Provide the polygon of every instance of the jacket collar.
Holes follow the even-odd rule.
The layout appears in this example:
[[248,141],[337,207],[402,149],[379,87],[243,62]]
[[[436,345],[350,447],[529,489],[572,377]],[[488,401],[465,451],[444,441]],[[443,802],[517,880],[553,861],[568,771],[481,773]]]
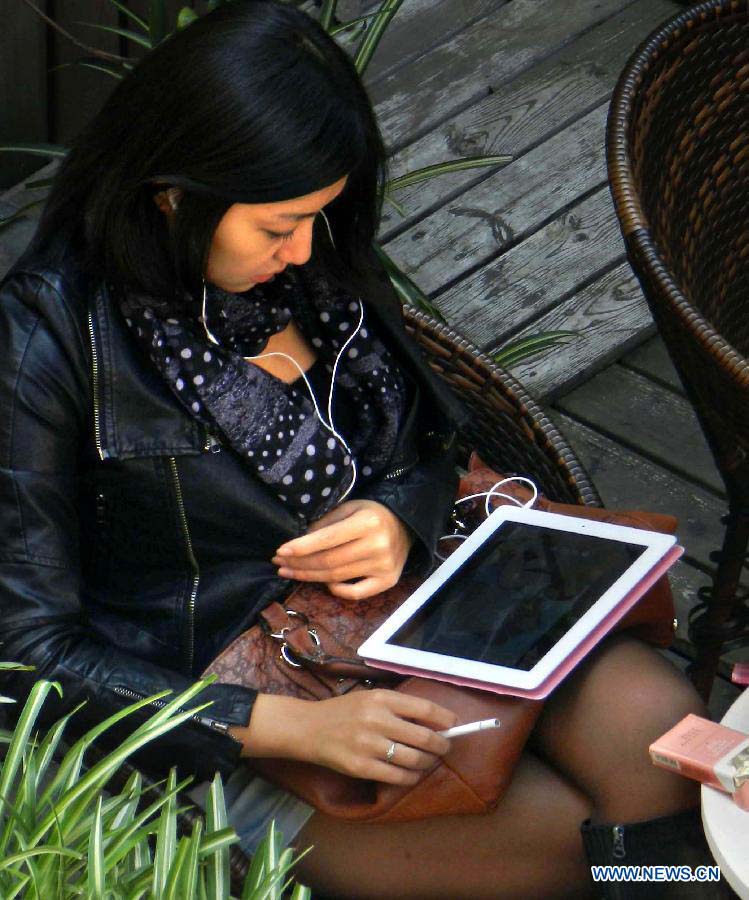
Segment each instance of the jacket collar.
[[[157,370],[150,363],[130,335],[118,304],[107,286],[101,282],[93,292],[88,324],[94,390],[94,422],[97,450],[101,459],[114,458],[124,459],[144,456],[198,454],[210,448],[211,440],[204,427],[187,414]],[[437,413],[446,420],[447,426],[459,428],[466,422],[467,412],[440,379],[432,372],[415,343],[404,331],[400,302],[385,272],[373,256],[374,265],[365,292],[367,312],[376,320],[390,349],[425,393]]]
[[124,459],[145,456],[199,454],[211,445],[205,429],[185,412],[157,370],[151,365],[130,335],[118,306],[106,285],[102,284],[94,291],[88,323],[93,379],[95,436],[99,457]]

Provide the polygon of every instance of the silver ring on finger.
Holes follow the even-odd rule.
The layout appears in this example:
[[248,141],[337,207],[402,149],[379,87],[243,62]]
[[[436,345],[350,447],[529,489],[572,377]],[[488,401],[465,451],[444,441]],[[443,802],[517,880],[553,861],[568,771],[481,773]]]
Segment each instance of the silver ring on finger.
[[396,748],[396,743],[397,742],[393,741],[388,748],[385,755],[385,761],[389,764],[393,762],[393,758],[395,754]]

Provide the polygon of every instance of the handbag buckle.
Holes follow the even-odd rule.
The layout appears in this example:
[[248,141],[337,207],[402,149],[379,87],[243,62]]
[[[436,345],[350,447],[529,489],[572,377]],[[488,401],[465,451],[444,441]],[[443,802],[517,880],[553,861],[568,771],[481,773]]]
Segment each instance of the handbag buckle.
[[[302,664],[296,661],[294,657],[294,653],[287,641],[282,638],[283,642],[280,651],[281,659],[294,668],[302,668]],[[316,647],[320,648],[321,644],[320,638],[314,628],[308,628],[308,633]],[[282,631],[290,630],[288,629],[283,629]]]
[[[268,636],[280,641],[285,641],[285,636],[288,631],[292,630],[293,625],[287,625],[280,629],[280,631],[274,632],[270,632]],[[299,618],[303,624],[308,624],[309,621],[306,615],[291,609],[285,609],[287,616]]]

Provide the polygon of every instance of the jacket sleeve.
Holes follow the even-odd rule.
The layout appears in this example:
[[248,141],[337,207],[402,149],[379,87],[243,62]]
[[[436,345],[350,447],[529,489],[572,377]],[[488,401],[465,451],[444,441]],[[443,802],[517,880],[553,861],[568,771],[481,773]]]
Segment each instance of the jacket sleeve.
[[451,434],[437,436],[431,440],[423,440],[418,461],[397,478],[383,479],[366,486],[358,495],[361,499],[370,499],[383,504],[395,514],[413,532],[414,540],[403,574],[425,577],[434,565],[438,538],[445,533],[457,490],[458,476],[456,468],[455,435]]
[[[2,689],[22,703],[36,679],[59,681],[64,695],[50,694],[38,723],[44,728],[85,700],[85,706],[72,717],[65,734],[81,732],[137,699],[167,689],[179,693],[192,683],[177,673],[142,660],[98,638],[87,625],[80,565],[77,501],[81,453],[90,424],[92,404],[88,345],[65,296],[37,275],[16,272],[0,288],[0,344],[3,348],[0,376],[0,625],[3,659],[35,666],[32,672],[11,674]],[[226,776],[238,763],[240,745],[226,733],[226,724],[247,725],[255,693],[232,685],[210,685],[189,706],[210,700],[213,704],[201,713],[202,721],[191,720],[146,747],[134,761],[153,773],[177,765],[182,774],[194,774],[200,779],[211,778],[216,770]],[[105,735],[102,743],[117,744],[157,710],[148,706]],[[137,684],[136,697],[127,691]]]

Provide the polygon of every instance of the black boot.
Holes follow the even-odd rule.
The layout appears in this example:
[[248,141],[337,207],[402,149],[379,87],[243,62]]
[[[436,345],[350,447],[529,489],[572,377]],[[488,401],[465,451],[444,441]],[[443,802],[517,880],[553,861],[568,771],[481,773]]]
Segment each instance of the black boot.
[[[621,825],[595,824],[586,819],[581,828],[584,847],[591,866],[650,867],[685,867],[682,871],[688,876],[700,866],[711,867],[717,866],[707,846],[698,808],[674,815],[643,822]],[[659,881],[660,872],[652,871],[640,874],[654,879],[641,881],[595,881],[597,896],[606,900],[666,900],[670,898],[702,900],[722,900],[736,896],[721,877],[720,882]]]

